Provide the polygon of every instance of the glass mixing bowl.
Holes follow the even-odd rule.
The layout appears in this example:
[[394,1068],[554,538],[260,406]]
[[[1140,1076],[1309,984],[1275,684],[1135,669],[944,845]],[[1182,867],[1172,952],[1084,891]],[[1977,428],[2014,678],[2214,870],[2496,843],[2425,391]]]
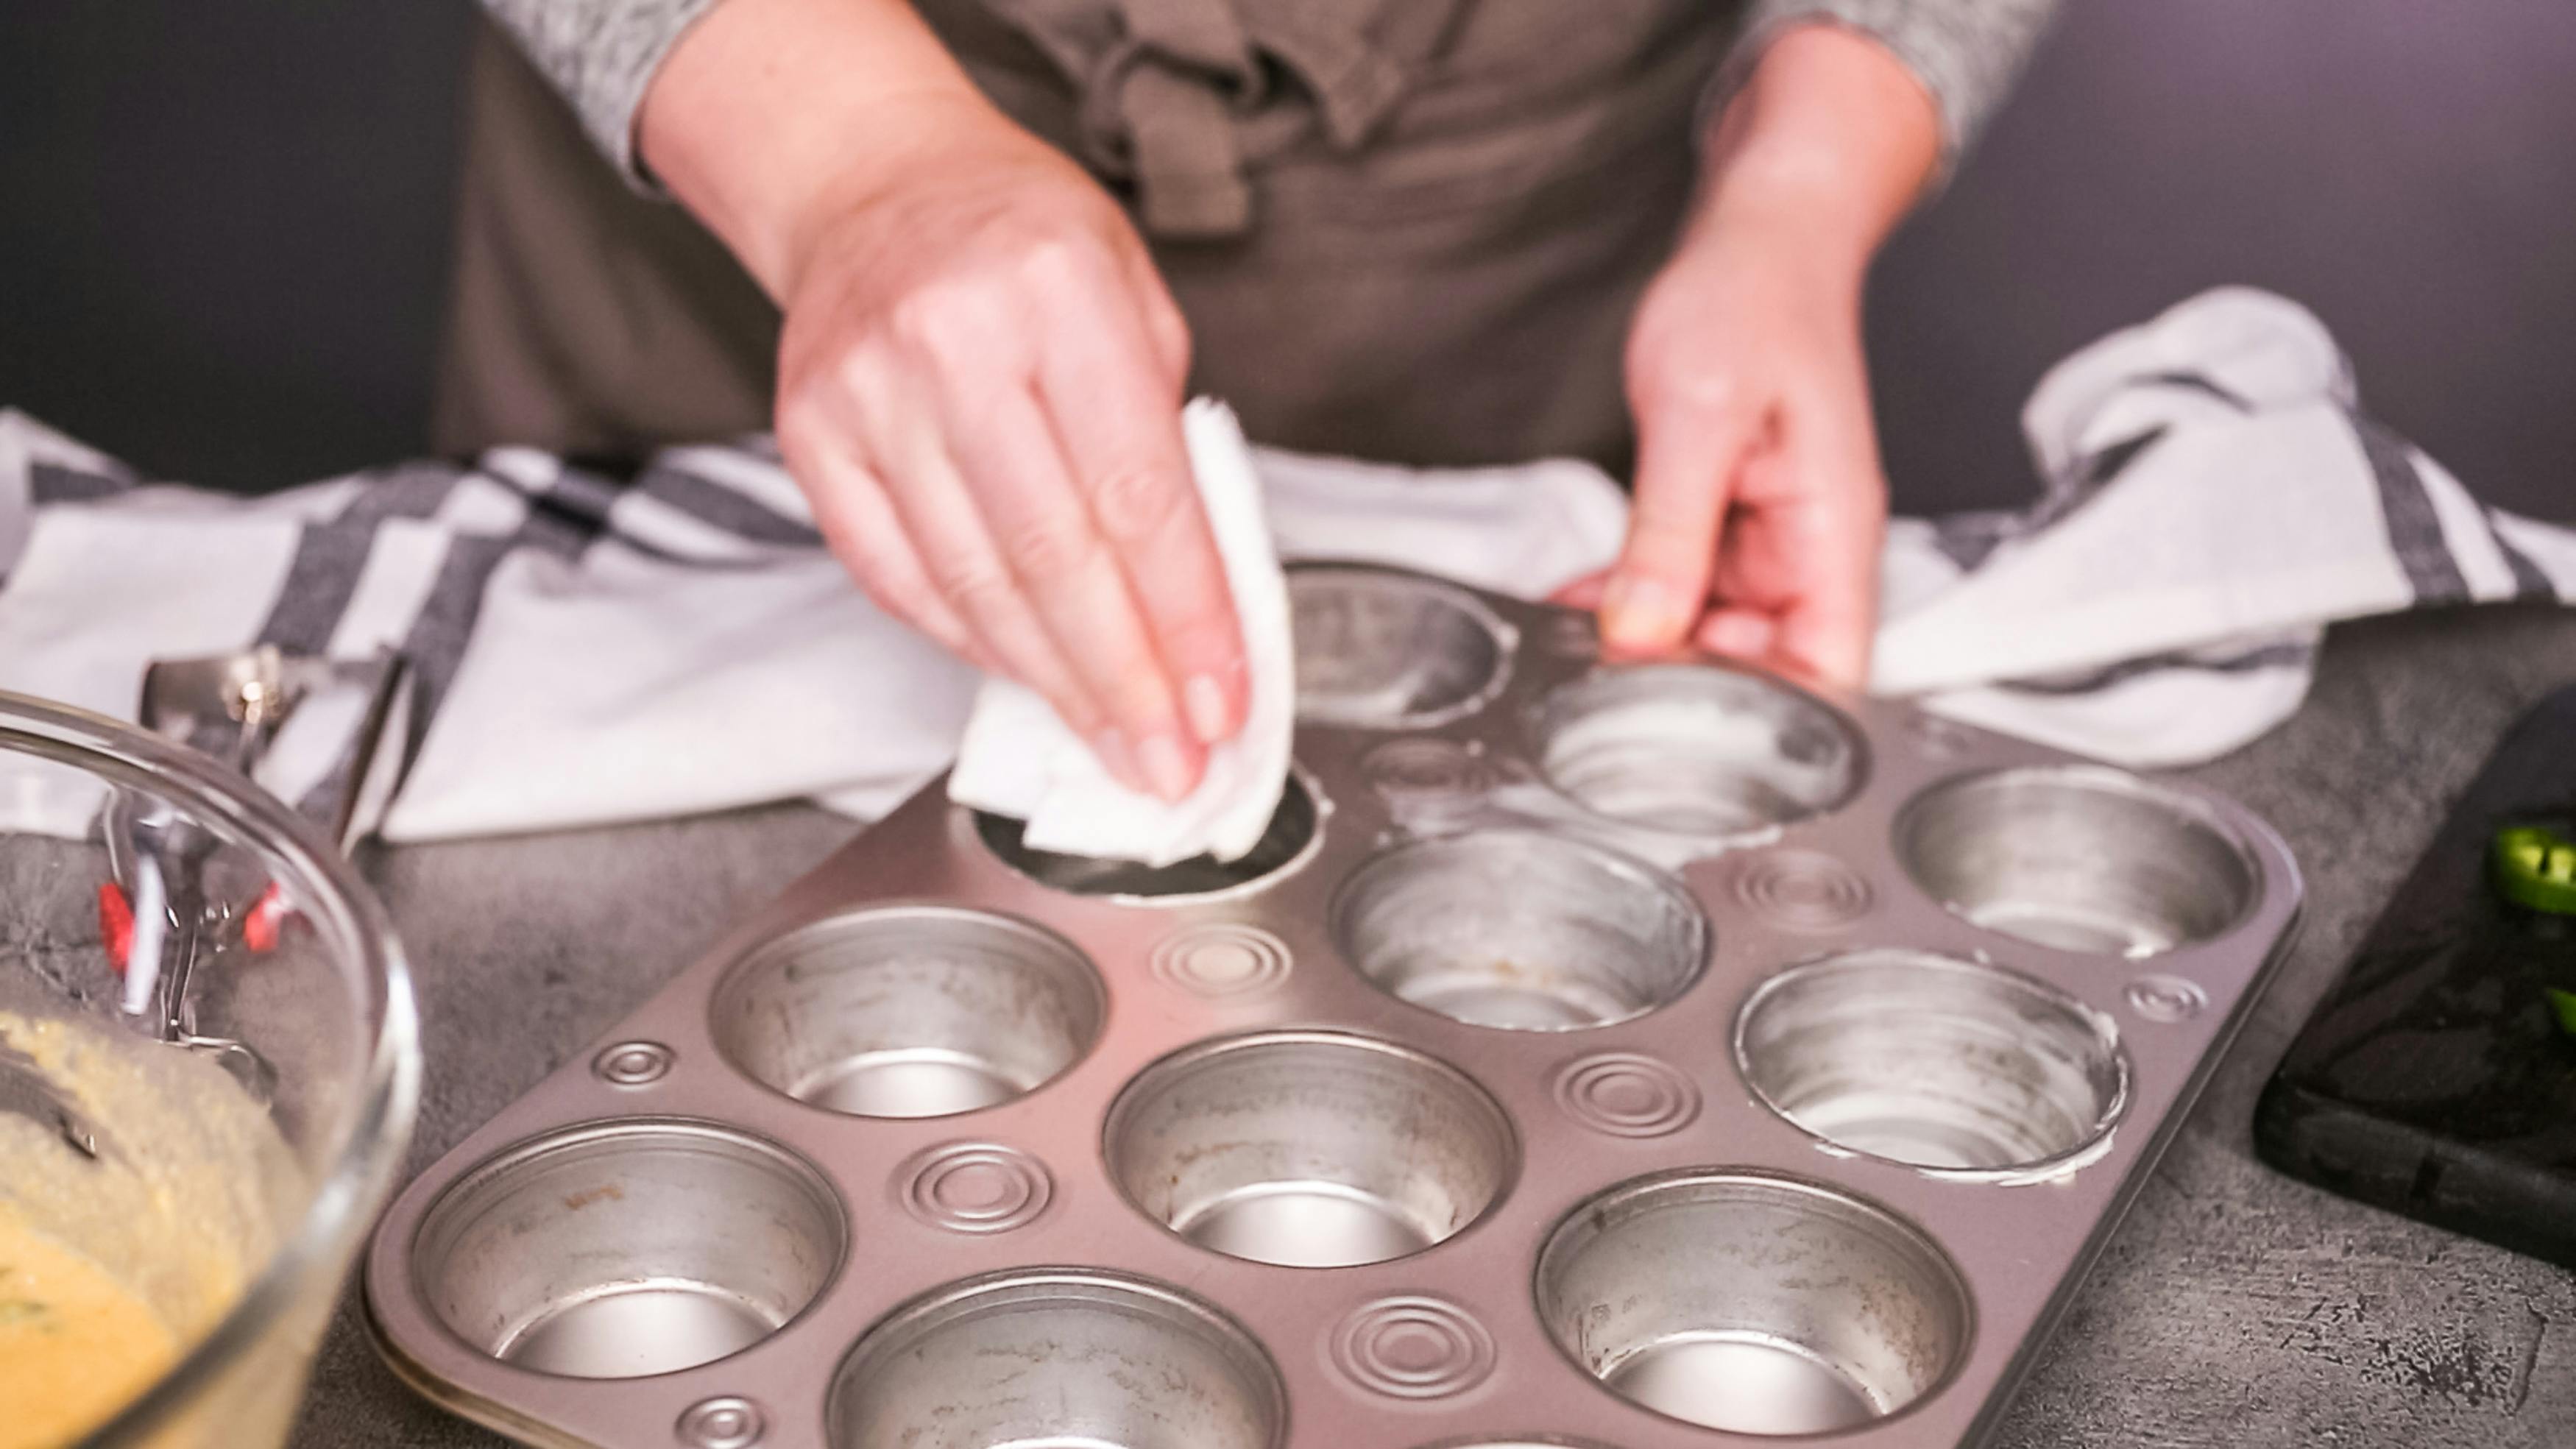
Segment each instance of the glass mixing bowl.
[[414,1006],[400,951],[378,902],[316,828],[209,757],[79,710],[0,693],[0,1444],[272,1449],[286,1439],[341,1282],[403,1156],[419,1088]]

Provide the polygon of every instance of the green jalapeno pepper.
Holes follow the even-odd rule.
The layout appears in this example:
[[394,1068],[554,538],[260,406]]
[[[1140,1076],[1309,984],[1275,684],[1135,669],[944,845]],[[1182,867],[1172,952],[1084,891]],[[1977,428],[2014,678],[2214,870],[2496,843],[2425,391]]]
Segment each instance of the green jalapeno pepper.
[[[2490,855],[2495,885],[2506,898],[2532,911],[2554,916],[2576,916],[2576,845],[2548,827],[2526,825],[2506,828],[2495,835]],[[2562,1032],[2576,1037],[2576,989],[2546,984],[2542,991]]]
[[2576,915],[2576,845],[2545,826],[2516,826],[2499,831],[2494,839],[2491,857],[2497,886],[2507,898],[2533,910],[2560,915]]

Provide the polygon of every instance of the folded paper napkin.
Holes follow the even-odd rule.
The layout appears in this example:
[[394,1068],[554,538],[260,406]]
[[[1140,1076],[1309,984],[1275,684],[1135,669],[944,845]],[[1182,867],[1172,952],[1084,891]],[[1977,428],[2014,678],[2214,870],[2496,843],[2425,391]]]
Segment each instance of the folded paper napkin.
[[[247,501],[137,482],[125,468],[17,414],[0,417],[0,686],[132,718],[145,663],[274,643],[289,651],[355,659],[398,648],[418,676],[406,737],[410,768],[382,830],[400,841],[603,823],[807,796],[863,817],[880,813],[949,763],[979,689],[973,673],[869,605],[838,570],[768,441],[670,449],[626,475],[511,448],[462,464],[403,464]],[[2045,377],[2022,416],[2043,489],[2032,508],[1892,525],[1874,687],[1961,719],[2137,766],[2176,764],[2221,754],[2272,727],[2302,699],[2326,622],[2420,605],[2576,597],[2576,534],[2482,507],[2449,473],[2359,412],[2350,370],[2318,320],[2282,298],[2235,288],[2207,294],[2078,352]],[[1270,530],[1282,558],[1344,557],[1407,566],[1500,591],[1538,597],[1610,561],[1620,543],[1626,504],[1611,480],[1580,462],[1433,473],[1257,450]],[[85,818],[47,819],[45,803],[0,787],[0,826],[81,830]]]
[[1230,409],[1204,398],[1186,406],[1182,420],[1188,456],[1243,632],[1249,687],[1247,723],[1237,736],[1210,751],[1202,780],[1186,798],[1173,803],[1119,784],[1040,695],[1011,681],[991,678],[980,689],[947,786],[953,801],[1026,821],[1024,844],[1043,850],[1164,865],[1206,854],[1229,862],[1249,852],[1262,836],[1285,788],[1291,760],[1295,681],[1287,587],[1264,512],[1256,464]]

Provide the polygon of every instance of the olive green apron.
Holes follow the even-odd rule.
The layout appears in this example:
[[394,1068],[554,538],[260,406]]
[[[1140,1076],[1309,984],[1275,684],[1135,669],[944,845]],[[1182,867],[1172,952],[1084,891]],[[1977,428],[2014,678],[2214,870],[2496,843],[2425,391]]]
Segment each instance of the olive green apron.
[[[1621,467],[1629,445],[1619,365],[1629,312],[1670,245],[1693,179],[1692,116],[1732,25],[1733,7],[1704,0],[921,0],[918,7],[989,96],[1020,123],[1083,161],[1131,207],[1193,331],[1196,390],[1227,398],[1258,441],[1419,464],[1475,464],[1570,453]],[[636,196],[587,147],[568,112],[495,33],[485,34],[475,60],[451,327],[435,427],[443,451],[510,440],[574,451],[622,450],[766,427],[778,319],[747,279],[678,209]]]

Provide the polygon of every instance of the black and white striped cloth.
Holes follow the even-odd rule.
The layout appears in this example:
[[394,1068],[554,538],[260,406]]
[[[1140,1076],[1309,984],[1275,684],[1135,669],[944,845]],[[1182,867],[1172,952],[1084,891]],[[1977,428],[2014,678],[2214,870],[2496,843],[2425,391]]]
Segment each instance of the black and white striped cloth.
[[2441,604],[2576,599],[2576,533],[2482,506],[2451,473],[2362,412],[2351,367],[2321,322],[2300,306],[2264,291],[2222,287],[2085,348],[2050,370],[2025,406],[2022,426],[2044,484],[2040,501],[2021,512],[1968,514],[1892,527],[1873,691],[1918,696],[1953,717],[2134,765],[2175,765],[2211,758],[2248,742],[2284,719],[2304,697],[2326,623]]
[[[878,814],[948,763],[978,682],[971,672],[864,601],[825,550],[768,441],[670,449],[635,469],[506,448],[467,464],[408,462],[248,501],[140,482],[120,465],[14,412],[0,416],[0,686],[131,718],[146,663],[268,644],[349,659],[400,649],[418,673],[406,777],[382,832],[404,841],[603,823],[809,796],[862,817]],[[1885,561],[1886,611],[1873,686],[1959,718],[2138,766],[2182,763],[2225,752],[2280,722],[2303,698],[2325,623],[2427,604],[2576,596],[2576,534],[2483,508],[2442,468],[2358,412],[2349,368],[2316,318],[2278,297],[2232,288],[2201,296],[2072,356],[2043,379],[2022,419],[2045,485],[2031,509],[1894,524]],[[1265,451],[1258,460],[1281,555],[1373,559],[1539,596],[1615,555],[1626,505],[1610,479],[1577,462],[1433,473]],[[37,803],[9,797],[0,824],[42,828]]]

